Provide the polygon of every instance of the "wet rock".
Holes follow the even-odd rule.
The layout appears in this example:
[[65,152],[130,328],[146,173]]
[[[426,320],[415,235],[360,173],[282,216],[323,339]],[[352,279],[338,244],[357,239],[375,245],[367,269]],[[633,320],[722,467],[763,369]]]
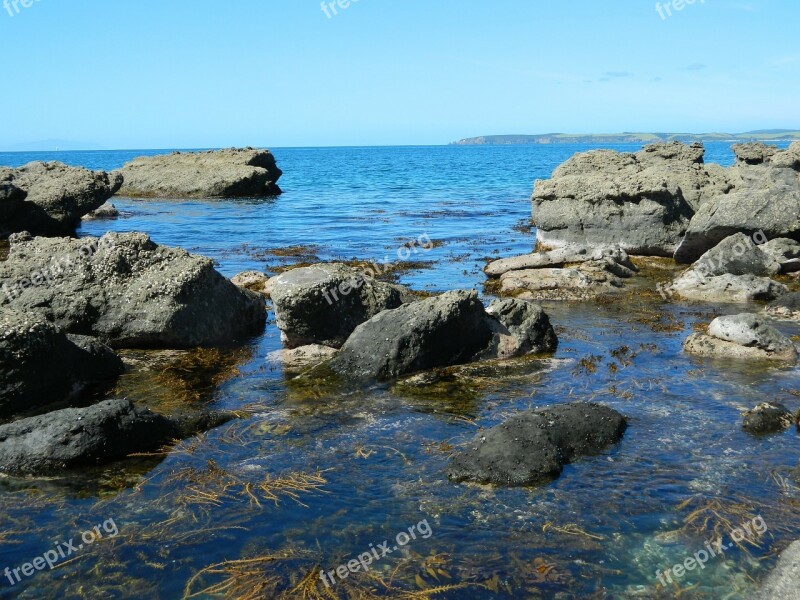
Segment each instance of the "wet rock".
[[193,153],[175,152],[171,154],[138,158],[126,164],[120,171],[124,178],[124,184],[118,194],[136,197],[196,198],[259,197],[279,195],[281,191],[277,184],[282,172],[277,166],[274,157],[269,151],[250,148],[234,149]]
[[349,379],[389,380],[404,375],[436,367],[467,363],[488,347],[494,335],[483,306],[474,291],[452,291],[444,294],[381,312],[356,328],[342,347],[341,352],[327,364],[332,370]]
[[111,220],[116,219],[121,215],[115,205],[109,202],[107,202],[95,210],[90,212],[83,217],[83,220]]
[[238,274],[231,278],[231,282],[238,287],[250,290],[263,295],[269,297],[266,286],[267,282],[269,279],[264,273],[256,271],[247,271]]
[[86,408],[69,408],[0,426],[0,472],[15,475],[46,474],[79,467],[99,464],[122,458],[132,453],[155,450],[174,439],[185,437],[202,429],[215,426],[230,419],[231,415],[220,414],[186,417],[179,420],[168,419],[145,409],[135,408],[128,400],[114,399]]
[[285,346],[289,349],[311,344],[319,344],[339,349],[358,326],[382,311],[397,308],[414,299],[411,293],[404,287],[378,281],[362,271],[337,263],[326,263],[291,270],[269,280],[268,289],[274,305],[276,322]]
[[741,232],[750,235],[760,231],[769,239],[780,238],[800,238],[800,143],[794,142],[788,150],[769,152],[738,148],[738,152],[743,156],[727,173],[734,190],[720,193],[701,205],[692,218],[685,235],[674,255],[675,260],[682,263],[691,263],[722,240],[736,232]]
[[292,349],[282,349],[269,353],[267,357],[268,361],[275,363],[281,364],[285,371],[298,373],[324,362],[337,354],[338,350],[334,348],[317,344],[313,344]]
[[0,264],[0,306],[40,315],[67,333],[96,336],[113,347],[176,348],[232,344],[263,330],[267,318],[263,296],[239,289],[215,270],[210,259],[192,255],[181,249],[160,246],[141,233],[109,234],[99,238],[13,238],[8,260]]
[[110,349],[92,338],[80,336],[67,336],[35,313],[25,313],[4,307],[0,313],[0,418],[23,412],[30,412],[48,405],[75,398],[89,386],[112,381],[124,371],[123,363]]
[[703,165],[703,145],[695,144],[688,146],[674,142],[665,144],[654,144],[634,154],[603,150],[577,154],[556,169],[551,179],[537,181],[532,199],[534,221],[539,242],[551,247],[560,247],[571,244],[593,247],[617,244],[631,254],[671,256],[678,246],[694,213],[707,199],[727,191],[730,187],[724,169],[716,165]]
[[594,403],[569,403],[520,413],[501,424],[478,434],[465,450],[454,458],[448,472],[448,477],[455,482],[467,481],[486,484],[490,483],[507,486],[525,486],[547,481],[560,476],[564,466],[581,456],[600,453],[609,446],[620,441],[627,427],[626,419],[613,409]]
[[792,273],[800,271],[800,243],[794,240],[786,238],[777,238],[766,243],[759,247],[761,250],[780,265],[781,273]]
[[800,319],[800,292],[788,293],[782,295],[768,305],[765,310],[766,314],[772,317],[776,318],[794,320]]
[[618,247],[610,247],[590,248],[570,246],[554,250],[529,254],[520,256],[502,259],[489,263],[484,270],[488,277],[499,277],[508,272],[527,269],[550,268],[560,268],[568,264],[575,264],[593,261],[599,261],[609,258],[616,264],[631,272],[630,276],[638,270],[630,260],[626,252]]
[[780,361],[793,363],[797,361],[797,351],[792,341],[767,323],[764,318],[754,314],[744,313],[743,314],[720,317],[711,322],[707,334],[696,333],[688,337],[684,344],[684,350],[690,353],[708,357]]
[[800,600],[800,541],[795,541],[781,554],[778,563],[772,571],[764,581],[755,600]]
[[[99,208],[118,190],[122,182],[122,176],[67,166],[57,162],[32,162],[18,169],[0,168],[0,234],[27,231],[35,235],[53,236],[72,235],[84,215]],[[26,193],[25,198],[20,198],[19,191],[13,192],[14,188]]]
[[754,434],[763,434],[776,433],[784,430],[792,425],[795,421],[794,416],[783,404],[767,402],[758,405],[753,409],[744,413],[743,424],[743,428],[747,431]]
[[557,349],[558,339],[547,315],[539,305],[519,299],[500,299],[492,302],[486,310],[490,320],[493,337],[488,348],[478,355],[477,359],[506,359],[533,353],[553,352]]

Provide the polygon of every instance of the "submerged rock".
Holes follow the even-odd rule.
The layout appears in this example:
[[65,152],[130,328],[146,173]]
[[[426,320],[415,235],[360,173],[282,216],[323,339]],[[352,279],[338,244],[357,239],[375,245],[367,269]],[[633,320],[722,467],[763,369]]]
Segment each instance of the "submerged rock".
[[[99,208],[117,191],[122,183],[122,176],[68,166],[57,162],[33,162],[17,169],[0,167],[0,236],[16,232],[27,231],[35,235],[53,236],[72,235],[84,215]],[[26,195],[20,197],[20,191]]]
[[621,440],[627,427],[626,419],[613,409],[595,403],[569,403],[520,413],[501,424],[478,434],[466,450],[453,458],[447,477],[456,482],[467,481],[486,484],[490,483],[508,486],[525,486],[547,481],[559,476],[566,465],[582,455],[596,454]]
[[797,361],[797,351],[791,340],[766,323],[765,319],[757,315],[746,313],[742,314],[720,317],[711,322],[707,334],[697,333],[688,337],[684,344],[684,351],[703,356],[723,358],[769,360],[793,363]]
[[274,156],[268,150],[257,150],[252,148],[234,149],[193,153],[175,152],[171,154],[138,158],[126,164],[120,171],[125,181],[118,194],[136,197],[196,198],[259,197],[279,195],[281,191],[277,184],[282,172],[277,166]]
[[266,321],[264,298],[235,286],[213,268],[213,262],[180,249],[161,246],[142,233],[108,234],[99,238],[13,238],[8,260],[0,264],[0,306],[41,315],[67,333],[96,336],[113,347],[181,348],[194,346],[231,344],[262,331]]
[[716,165],[705,165],[703,161],[704,149],[699,143],[688,146],[677,142],[653,144],[634,154],[603,150],[576,154],[555,170],[551,179],[537,181],[532,199],[534,221],[537,227],[537,238],[540,243],[553,247],[575,244],[590,246],[617,244],[631,254],[670,256],[674,253],[684,234],[695,211],[710,197],[726,192],[730,187],[724,169]]
[[110,349],[91,338],[80,336],[67,336],[35,313],[24,313],[5,307],[0,312],[0,418],[23,412],[30,412],[45,406],[74,398],[86,388],[99,383],[112,381],[124,371],[123,363]]
[[294,372],[298,373],[324,362],[337,354],[338,350],[334,348],[317,344],[313,344],[292,349],[283,349],[272,352],[268,354],[267,359],[271,362],[281,364],[286,371],[291,373]]
[[384,310],[397,308],[415,299],[407,289],[400,286],[378,281],[361,271],[338,263],[326,263],[291,270],[269,280],[268,287],[274,306],[276,322],[285,346],[290,349],[311,344],[319,344],[339,349],[358,326]]
[[800,600],[800,540],[792,543],[787,549],[782,552],[778,563],[765,580],[755,600]]
[[173,440],[188,436],[202,429],[215,426],[233,418],[230,414],[209,415],[179,420],[169,419],[145,409],[135,408],[128,400],[116,399],[105,401],[87,408],[69,408],[0,426],[0,472],[15,475],[44,474],[107,462],[122,458],[132,453],[154,450]]
[[747,431],[754,434],[764,434],[780,432],[791,426],[795,420],[794,416],[786,407],[781,404],[769,402],[765,402],[758,405],[753,409],[745,413],[743,419],[743,428]]

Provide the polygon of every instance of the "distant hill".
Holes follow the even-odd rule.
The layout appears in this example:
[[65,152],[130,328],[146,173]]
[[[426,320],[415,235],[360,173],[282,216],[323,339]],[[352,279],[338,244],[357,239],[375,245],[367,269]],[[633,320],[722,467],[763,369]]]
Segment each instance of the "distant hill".
[[794,130],[761,130],[735,134],[723,133],[706,133],[702,134],[680,133],[634,133],[628,132],[613,134],[565,134],[555,133],[532,135],[493,135],[462,139],[450,145],[498,145],[521,144],[606,144],[647,143],[671,141],[679,141],[687,143],[696,142],[728,142],[732,143],[754,141],[768,142],[789,141],[800,141],[800,131]]

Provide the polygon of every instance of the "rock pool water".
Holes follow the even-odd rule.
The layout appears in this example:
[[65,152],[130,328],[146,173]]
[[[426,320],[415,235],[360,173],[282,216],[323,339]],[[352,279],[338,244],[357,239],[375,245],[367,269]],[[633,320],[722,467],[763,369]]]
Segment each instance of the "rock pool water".
[[[273,318],[264,335],[242,349],[185,353],[124,352],[134,369],[123,377],[116,392],[166,412],[201,406],[241,411],[242,418],[155,456],[143,456],[105,468],[43,480],[0,479],[0,568],[16,568],[66,541],[112,518],[119,531],[85,547],[14,585],[2,577],[2,598],[267,598],[368,597],[449,598],[748,598],[781,549],[800,534],[800,476],[797,431],[757,439],[741,431],[741,411],[765,400],[779,400],[795,412],[800,406],[799,370],[712,361],[683,355],[680,343],[696,326],[741,307],[664,302],[644,277],[637,290],[609,303],[544,303],[562,342],[555,356],[444,372],[436,387],[380,386],[364,390],[332,390],[289,384],[280,368],[265,358],[281,346]],[[485,259],[530,252],[536,234],[527,227],[531,183],[586,146],[276,149],[285,194],[270,201],[145,201],[114,198],[121,220],[86,222],[80,235],[133,230],[149,232],[155,241],[213,257],[224,274],[277,267],[295,261],[347,259],[429,262],[403,274],[401,282],[428,291],[483,287]],[[449,456],[483,427],[495,425],[518,410],[573,400],[596,400],[627,414],[631,422],[622,444],[569,466],[557,481],[532,489],[506,489],[450,484],[445,475]],[[760,515],[768,530],[663,589],[656,574],[694,555],[710,541]],[[417,538],[372,564],[366,574],[353,575],[327,589],[317,574],[340,566],[416,525]],[[18,165],[41,158],[108,170],[143,152],[0,154],[0,164]],[[426,234],[437,242],[435,249],[406,257],[401,245]],[[707,161],[732,162],[727,144],[708,144]],[[800,334],[797,325],[777,324],[789,335]],[[654,274],[661,263],[644,261]]]

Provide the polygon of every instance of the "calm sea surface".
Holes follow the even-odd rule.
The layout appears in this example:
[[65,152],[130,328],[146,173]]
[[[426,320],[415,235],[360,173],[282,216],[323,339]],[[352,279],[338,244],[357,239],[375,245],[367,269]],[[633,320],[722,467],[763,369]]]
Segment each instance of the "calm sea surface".
[[[183,443],[164,455],[134,459],[91,472],[42,480],[0,479],[0,598],[185,598],[302,597],[319,568],[329,571],[423,521],[431,531],[373,564],[367,575],[352,576],[330,588],[335,598],[392,597],[449,585],[436,598],[674,598],[750,598],[753,585],[774,562],[774,552],[800,536],[800,477],[796,431],[758,439],[741,431],[741,410],[770,399],[800,409],[798,369],[764,369],[745,364],[716,363],[682,355],[681,344],[696,324],[742,308],[671,303],[646,298],[609,305],[544,303],[562,342],[554,359],[522,361],[507,372],[488,368],[468,379],[455,377],[431,391],[382,386],[359,392],[305,389],[292,384],[266,356],[281,345],[272,317],[265,334],[240,351],[161,358],[129,354],[147,368],[125,375],[115,393],[164,411],[201,407],[243,410],[243,418]],[[212,257],[226,277],[250,269],[269,271],[294,260],[363,259],[397,261],[399,247],[426,234],[437,248],[410,256],[419,268],[403,273],[401,283],[423,290],[483,289],[485,260],[532,251],[536,233],[528,229],[532,183],[587,146],[520,146],[272,149],[284,173],[280,198],[266,200],[206,201],[112,199],[123,215],[119,220],[86,222],[79,235],[100,235],[108,231],[145,231],[157,242]],[[481,427],[494,425],[520,409],[574,400],[594,400],[610,405],[630,417],[630,426],[620,446],[568,466],[557,482],[531,489],[498,489],[449,483],[445,475],[449,456]],[[734,547],[659,593],[656,573],[683,562],[711,540],[760,515],[768,530],[743,549]],[[12,586],[2,574],[38,556],[112,518],[120,533],[83,548],[52,570],[41,571]],[[137,156],[165,151],[113,151],[105,152],[0,153],[0,165],[19,166],[33,160],[54,160],[95,169],[115,169]],[[734,159],[727,144],[707,144],[706,161],[729,165]],[[303,475],[319,477],[321,488],[312,491]],[[785,333],[798,335],[798,327],[778,324]],[[221,565],[193,580],[201,568]],[[614,146],[634,152],[639,146]]]

